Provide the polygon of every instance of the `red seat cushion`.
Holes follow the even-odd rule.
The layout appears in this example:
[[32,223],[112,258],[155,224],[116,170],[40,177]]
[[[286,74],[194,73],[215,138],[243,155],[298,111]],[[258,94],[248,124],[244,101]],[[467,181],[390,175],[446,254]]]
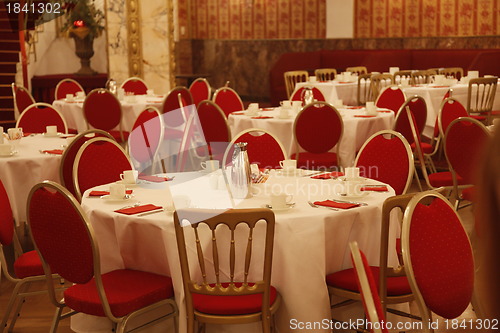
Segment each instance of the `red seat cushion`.
[[[434,150],[434,146],[433,148],[432,144],[424,142],[421,142],[421,148],[424,154],[429,154],[433,152]],[[413,151],[415,151],[415,143],[413,143],[410,145]]]
[[[192,294],[194,308],[199,312],[217,315],[241,315],[261,312],[262,308],[262,294],[258,294],[235,296],[218,296],[198,294]],[[270,288],[270,303],[271,305],[275,302],[277,295],[277,291],[272,285]],[[242,283],[235,282],[236,287],[240,287]],[[229,283],[222,283],[223,287],[227,287]],[[249,285],[253,285],[250,282]],[[211,286],[215,286],[212,283]]]
[[[170,277],[158,275],[158,274],[125,269],[113,271],[102,275],[102,279],[104,287],[112,313],[118,317],[124,316],[136,310],[165,299],[173,297],[174,293],[172,281]],[[76,311],[97,316],[105,316],[98,294],[96,287],[95,280],[93,279],[85,284],[77,284],[65,290],[64,295],[65,303],[72,309]]]
[[[310,170],[317,168],[325,168],[329,169],[338,165],[337,154],[329,152],[328,153],[318,154],[307,152],[301,152],[297,161],[297,168],[306,168]],[[291,157],[292,159],[296,159],[297,154],[293,153]]]
[[[434,187],[449,186],[453,186],[453,180],[451,172],[447,171],[443,171],[445,172],[440,172],[429,174],[428,176],[430,184]],[[465,185],[465,181],[458,175],[457,176],[457,180],[459,185]]]
[[42,265],[41,259],[36,251],[31,251],[24,253],[19,257],[18,257],[14,263],[14,269],[15,275],[19,278],[23,278],[27,277],[40,275],[44,275],[44,271]]
[[476,191],[475,187],[468,187],[470,188],[463,189],[461,193],[461,198],[465,200],[473,202],[475,198],[476,192]]
[[[119,143],[121,143],[122,141],[120,133],[121,132],[116,130],[112,130],[108,133]],[[124,140],[123,142],[125,142],[127,141],[130,133],[125,131],[122,131]]]
[[[356,281],[355,269],[351,268],[330,274],[326,276],[326,281],[329,286],[343,289],[356,292],[360,292]],[[390,296],[406,295],[411,293],[411,289],[406,276],[401,276],[399,277],[388,277],[387,282],[387,295]],[[380,268],[376,266],[370,266],[371,271],[374,278],[377,286],[379,285],[379,274]]]

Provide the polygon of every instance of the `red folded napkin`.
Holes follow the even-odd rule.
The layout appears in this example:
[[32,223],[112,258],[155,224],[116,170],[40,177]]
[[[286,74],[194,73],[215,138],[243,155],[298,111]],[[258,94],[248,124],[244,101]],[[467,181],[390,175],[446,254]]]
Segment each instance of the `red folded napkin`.
[[244,112],[233,112],[230,114],[237,115],[243,115],[246,113]]
[[62,155],[64,151],[65,150],[59,149],[54,149],[50,150],[43,150],[44,153],[53,154]]
[[274,118],[271,116],[258,116],[254,117],[250,117],[253,119],[265,119]]
[[348,106],[345,108],[350,109],[361,109],[365,107],[363,106]]
[[335,178],[339,177],[344,176],[344,173],[340,172],[332,172],[330,173],[322,174],[310,177],[313,179],[328,179]]
[[432,88],[449,88],[449,86],[432,86]]
[[371,186],[361,187],[360,191],[373,191],[384,192],[388,191],[388,190],[387,186],[383,185],[381,186]]
[[363,118],[368,118],[377,117],[374,115],[354,115],[354,117]]
[[395,111],[385,110],[377,110],[377,112],[384,113],[391,113]]
[[328,207],[335,208],[344,209],[348,209],[357,207],[361,206],[359,204],[343,203],[330,200],[326,200],[324,201],[318,201],[314,202],[315,205]]
[[337,83],[344,84],[352,83],[354,82],[346,81],[341,81]]
[[275,109],[273,108],[261,108],[262,111],[272,111]]
[[163,208],[162,206],[158,206],[151,204],[147,204],[145,205],[144,205],[115,210],[115,212],[123,214],[130,215],[146,212]]
[[[108,191],[104,191],[94,190],[89,193],[89,197],[100,196],[110,195],[110,192]],[[126,194],[132,194],[133,191],[131,190],[126,190]]]
[[152,182],[163,182],[172,180],[172,178],[155,176],[144,175],[140,175],[139,174],[138,179],[147,181]]

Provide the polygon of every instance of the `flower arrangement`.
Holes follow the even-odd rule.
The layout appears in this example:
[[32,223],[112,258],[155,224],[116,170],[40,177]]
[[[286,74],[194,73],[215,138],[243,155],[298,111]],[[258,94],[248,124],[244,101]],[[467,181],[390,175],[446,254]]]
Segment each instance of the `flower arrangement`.
[[74,37],[75,36],[83,39],[88,36],[92,39],[99,36],[104,29],[104,13],[95,7],[94,0],[68,0],[65,5],[65,13],[66,21],[61,30],[67,32],[70,37]]

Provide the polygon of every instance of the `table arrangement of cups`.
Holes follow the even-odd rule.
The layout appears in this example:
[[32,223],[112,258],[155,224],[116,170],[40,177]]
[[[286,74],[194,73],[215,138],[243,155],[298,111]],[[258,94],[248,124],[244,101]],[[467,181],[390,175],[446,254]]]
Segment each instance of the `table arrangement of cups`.
[[83,101],[85,98],[85,92],[81,91],[79,91],[75,93],[77,94],[66,94],[66,98],[65,99],[66,102],[73,102],[78,101],[83,102]]
[[11,156],[18,153],[18,146],[20,141],[23,137],[23,132],[22,128],[11,128],[7,130],[7,133],[4,133],[3,127],[0,127],[0,156],[4,157]]

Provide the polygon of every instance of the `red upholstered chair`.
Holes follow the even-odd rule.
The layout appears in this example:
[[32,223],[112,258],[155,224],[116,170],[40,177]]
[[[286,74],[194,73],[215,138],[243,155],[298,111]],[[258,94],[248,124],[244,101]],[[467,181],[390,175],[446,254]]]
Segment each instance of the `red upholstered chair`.
[[409,123],[406,112],[400,112],[406,109],[407,106],[412,113],[415,120],[416,129],[420,136],[424,129],[426,123],[427,117],[427,109],[425,101],[421,96],[415,96],[408,98],[403,104],[397,113],[394,128],[395,131],[401,133],[410,144],[413,144],[413,135]]
[[170,91],[166,96],[162,104],[161,113],[165,115],[163,118],[166,126],[173,128],[180,126],[186,123],[189,116],[187,113],[187,107],[193,104],[193,98],[189,90],[185,87],[181,86],[177,86]]
[[442,195],[435,193],[419,193],[411,200],[405,212],[402,233],[403,258],[409,282],[422,317],[424,332],[433,332],[433,329],[426,324],[432,321],[431,311],[437,315],[447,319],[455,318],[461,315],[471,301],[474,284],[474,260],[470,242],[459,217],[449,202]]
[[380,108],[386,108],[394,111],[396,114],[404,103],[406,98],[402,90],[397,86],[389,86],[384,89],[377,98],[375,105]]
[[[78,202],[67,190],[57,183],[47,181],[34,186],[28,197],[28,221],[36,249],[40,255],[46,275],[56,270],[65,280],[74,284],[64,291],[63,299],[56,297],[51,283],[49,283],[49,296],[56,309],[51,332],[55,332],[60,320],[77,313],[81,313],[109,318],[114,324],[114,332],[124,332],[129,320],[142,314],[163,308],[161,317],[147,318],[151,321],[170,318],[176,319],[178,313],[176,304],[173,299],[174,293],[172,281],[170,277],[128,268],[119,269],[105,273],[101,273],[99,246],[95,239],[93,228]],[[71,310],[63,314],[65,308]]]
[[[301,87],[296,91],[292,94],[291,99],[293,101],[302,101],[304,106],[305,105],[303,93],[305,89],[305,87]],[[326,101],[324,96],[321,91],[317,88],[316,87],[312,87],[313,97],[315,101]]]
[[[5,308],[5,312],[0,323],[0,331],[3,332],[12,311],[17,300],[17,306],[8,331],[12,332],[25,298],[32,295],[38,294],[44,291],[28,291],[31,282],[42,281],[46,279],[43,269],[41,261],[36,251],[24,252],[22,248],[14,228],[14,220],[11,207],[7,193],[1,180],[0,181],[0,267],[1,271],[8,281],[15,285],[8,303]],[[7,247],[12,246],[14,250],[14,276],[9,270],[8,262],[7,262],[3,246]],[[43,286],[45,292],[48,290]]]
[[360,176],[377,180],[390,185],[395,191],[396,195],[405,194],[410,186],[414,172],[414,161],[412,152],[409,144],[403,136],[396,132],[387,130],[378,132],[372,135],[361,148],[358,154],[354,165],[360,169]]
[[250,163],[254,163],[258,164],[260,169],[273,169],[280,168],[279,162],[286,158],[286,154],[282,144],[274,135],[265,130],[256,128],[252,128],[241,132],[236,135],[230,143],[224,154],[223,161],[223,166],[230,164],[234,149],[234,143],[245,142],[247,143],[247,152]]
[[76,155],[73,170],[73,181],[77,199],[81,201],[82,195],[86,190],[96,186],[113,182],[120,180],[120,175],[125,170],[129,170],[133,169],[132,163],[123,148],[113,140],[108,138],[97,137],[87,141],[81,146]]
[[325,169],[329,169],[337,167],[340,163],[338,156],[338,143],[340,142],[343,132],[343,122],[341,117],[337,110],[331,105],[325,102],[317,102],[304,106],[296,117],[293,129],[295,148],[295,152],[290,157],[297,160],[297,167],[313,170],[318,168]]
[[29,106],[32,104],[36,103],[36,102],[30,93],[27,89],[21,86],[18,86],[14,83],[11,84],[12,90],[12,92],[14,100],[14,106],[16,114],[16,118]]
[[[184,288],[187,317],[187,333],[200,332],[199,327],[208,324],[238,324],[262,321],[262,332],[270,333],[274,331],[273,317],[281,302],[280,294],[271,284],[272,259],[275,222],[274,213],[268,209],[196,210],[192,209],[174,211],[174,222]],[[215,245],[229,249],[231,255],[219,255]],[[220,270],[227,270],[227,274],[218,274]],[[239,252],[243,256],[233,256]],[[214,250],[207,251],[213,246]],[[232,237],[228,235],[231,230]]]
[[244,110],[244,106],[242,101],[240,97],[236,91],[229,87],[221,87],[215,91],[213,97],[213,101],[223,110],[224,114],[228,117],[231,112]]
[[85,91],[83,87],[75,80],[68,78],[62,80],[56,85],[55,92],[55,99],[58,100],[66,98],[66,95],[69,94],[76,95],[77,92],[83,92],[85,95]]
[[100,129],[110,133],[117,142],[122,143],[126,142],[128,138],[129,132],[123,130],[121,121],[122,119],[122,114],[121,105],[118,99],[110,91],[100,88],[91,91],[86,98],[83,105],[83,111],[87,124],[96,129]]
[[385,315],[377,289],[377,285],[367,261],[366,257],[363,252],[359,248],[357,242],[351,242],[350,245],[351,257],[356,277],[356,279],[364,307],[366,318],[370,324],[370,332],[381,333],[389,333],[385,319]]
[[474,201],[474,187],[469,187],[463,190],[461,194],[459,188],[459,179],[461,179],[463,184],[467,184],[472,185],[476,184],[481,159],[483,156],[483,151],[485,147],[491,139],[491,135],[484,125],[478,121],[469,117],[461,117],[452,121],[447,128],[444,139],[444,145],[445,155],[448,162],[453,179],[453,183],[454,193],[456,197],[455,206],[457,210],[466,206],[460,206],[461,200]]
[[76,136],[66,148],[62,156],[60,165],[59,172],[61,183],[72,195],[77,196],[74,185],[73,178],[74,178],[73,169],[74,162],[78,151],[83,144],[87,141],[95,137],[107,137],[110,139],[114,140],[112,136],[108,133],[104,131],[95,129],[83,132]]
[[148,89],[147,85],[144,80],[138,77],[130,77],[124,81],[120,87],[120,88],[124,89],[125,93],[137,95],[146,95]]
[[222,160],[223,155],[231,139],[231,132],[225,115],[218,105],[209,100],[204,100],[198,104],[197,109],[198,115],[206,142],[207,142],[209,153],[212,159]]
[[189,87],[189,91],[190,91],[193,98],[193,102],[197,107],[201,101],[206,100],[210,100],[211,96],[211,87],[207,79],[203,78],[198,78],[193,81]]
[[45,103],[34,103],[26,108],[22,114],[19,117],[16,123],[16,127],[21,127],[25,133],[46,133],[46,126],[57,126],[57,131],[60,133],[67,133],[68,131],[66,123],[61,113],[49,104]]
[[[135,169],[143,173],[145,169],[150,168],[152,173],[155,173],[154,169],[160,144],[163,139],[163,118],[158,109],[154,107],[148,107],[140,113],[135,122],[132,130],[128,139],[128,150]],[[162,172],[166,172],[165,167]]]

